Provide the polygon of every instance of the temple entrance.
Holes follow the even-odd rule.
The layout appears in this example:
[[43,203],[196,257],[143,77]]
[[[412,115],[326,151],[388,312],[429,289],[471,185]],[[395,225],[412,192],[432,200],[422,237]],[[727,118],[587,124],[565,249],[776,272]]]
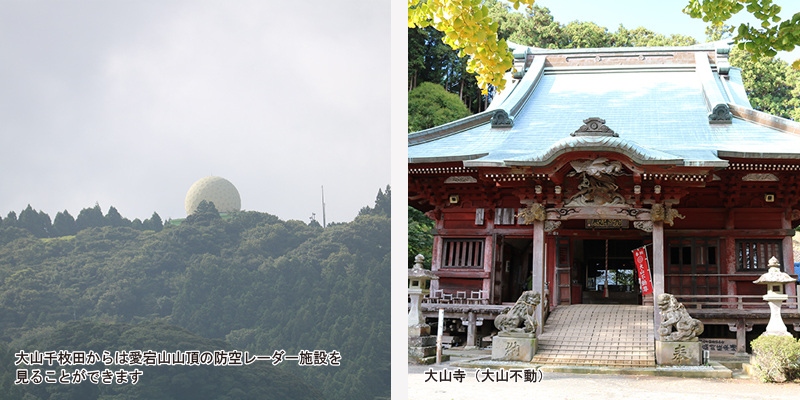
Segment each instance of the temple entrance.
[[495,286],[496,303],[514,303],[525,290],[530,290],[531,286],[532,266],[531,268],[532,248],[532,243],[530,239],[524,238],[503,238],[502,243],[502,261],[496,265],[495,272]]
[[632,254],[632,250],[643,246],[643,240],[593,239],[573,239],[573,277],[582,289],[582,304],[627,304],[636,305],[641,304],[641,297]]

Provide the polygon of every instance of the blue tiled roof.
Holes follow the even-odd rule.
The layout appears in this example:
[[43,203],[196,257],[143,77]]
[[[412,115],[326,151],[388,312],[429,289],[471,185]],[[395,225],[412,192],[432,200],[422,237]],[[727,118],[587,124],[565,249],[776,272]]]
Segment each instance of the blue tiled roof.
[[[515,116],[513,128],[492,128],[490,123],[408,145],[409,162],[471,160],[464,164],[470,166],[538,165],[563,152],[579,150],[615,149],[642,163],[719,166],[726,166],[728,162],[719,158],[719,152],[780,154],[800,157],[800,136],[735,118],[728,124],[710,124],[699,75],[687,68],[631,69],[588,69],[546,69],[522,110]],[[571,133],[583,126],[583,120],[590,117],[605,118],[606,125],[617,133],[620,137],[570,137]],[[727,102],[743,104],[741,93],[737,91],[730,94],[719,93]],[[717,81],[712,86],[724,93],[723,82]]]

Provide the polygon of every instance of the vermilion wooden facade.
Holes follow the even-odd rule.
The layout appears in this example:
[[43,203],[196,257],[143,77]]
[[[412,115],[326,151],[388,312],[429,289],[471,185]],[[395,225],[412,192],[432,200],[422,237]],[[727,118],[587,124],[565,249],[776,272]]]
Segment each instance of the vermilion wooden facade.
[[[623,271],[633,270],[632,250],[647,245],[656,296],[665,292],[674,294],[690,308],[700,305],[703,309],[691,311],[707,323],[727,324],[740,332],[740,351],[746,329],[767,317],[755,308],[766,289],[751,282],[765,271],[769,257],[778,257],[784,271],[795,277],[791,239],[800,220],[800,124],[751,109],[738,70],[727,65],[727,48],[720,43],[678,48],[544,50],[517,46],[517,73],[503,96],[495,99],[488,111],[453,123],[409,135],[409,204],[435,220],[432,269],[440,278],[431,288],[446,293],[486,291],[491,305],[514,301],[528,286],[545,293],[546,305],[537,317],[543,322],[548,310],[559,305],[594,302],[652,304],[652,296],[640,297],[635,279],[615,279],[607,295],[599,289],[606,270]],[[788,285],[787,292],[796,299],[795,285]],[[800,318],[788,319],[800,331]]]

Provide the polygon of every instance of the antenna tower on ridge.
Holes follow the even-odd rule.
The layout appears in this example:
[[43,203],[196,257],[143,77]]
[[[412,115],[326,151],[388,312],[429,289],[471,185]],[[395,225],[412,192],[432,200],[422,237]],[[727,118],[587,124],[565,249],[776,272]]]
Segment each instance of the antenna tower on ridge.
[[323,223],[322,225],[324,229],[326,226],[325,208],[324,193],[324,186],[322,186],[322,200],[323,218]]

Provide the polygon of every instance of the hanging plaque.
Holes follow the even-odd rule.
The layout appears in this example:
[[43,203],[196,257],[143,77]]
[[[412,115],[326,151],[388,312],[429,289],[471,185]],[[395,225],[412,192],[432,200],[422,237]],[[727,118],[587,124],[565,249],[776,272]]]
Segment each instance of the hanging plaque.
[[586,229],[625,229],[629,228],[629,221],[624,219],[586,219],[585,222]]

